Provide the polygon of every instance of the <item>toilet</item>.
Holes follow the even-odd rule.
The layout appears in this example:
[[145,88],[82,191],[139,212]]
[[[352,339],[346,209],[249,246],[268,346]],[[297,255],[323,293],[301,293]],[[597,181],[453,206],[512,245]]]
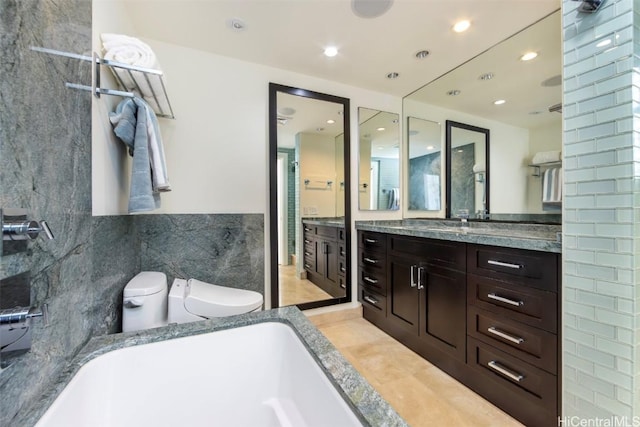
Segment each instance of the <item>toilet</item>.
[[124,290],[123,297],[123,332],[147,329],[164,326],[170,323],[184,323],[197,321],[215,317],[222,317],[262,310],[263,296],[258,292],[238,289],[215,285],[194,279],[187,280],[176,278],[173,283],[170,291],[168,291],[166,274],[159,272],[141,272],[128,282]]
[[258,292],[214,285],[194,279],[185,280],[176,278],[173,283],[169,294],[168,307],[168,323],[184,323],[217,317],[222,317],[258,311],[263,307],[263,296]]

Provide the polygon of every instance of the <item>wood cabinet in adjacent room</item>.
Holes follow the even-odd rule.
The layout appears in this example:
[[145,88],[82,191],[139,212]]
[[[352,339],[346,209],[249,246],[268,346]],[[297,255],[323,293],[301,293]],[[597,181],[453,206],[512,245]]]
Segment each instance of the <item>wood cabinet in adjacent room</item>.
[[307,274],[307,279],[334,297],[344,297],[346,288],[345,275],[346,271],[344,229],[336,227],[303,223],[303,256],[304,268]]

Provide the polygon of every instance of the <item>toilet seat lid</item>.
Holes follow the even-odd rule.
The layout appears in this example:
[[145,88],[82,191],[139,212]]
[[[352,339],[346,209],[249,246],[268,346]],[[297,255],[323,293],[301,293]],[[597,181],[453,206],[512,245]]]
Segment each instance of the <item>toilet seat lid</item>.
[[261,306],[263,302],[263,296],[258,292],[215,285],[194,279],[189,279],[188,284],[189,292],[185,299],[185,308],[193,314],[209,318],[212,317],[221,317],[250,312]]
[[165,274],[161,272],[156,272],[144,271],[139,273],[133,278],[128,283],[125,287],[123,293],[123,297],[130,297],[151,295],[167,289],[167,278]]

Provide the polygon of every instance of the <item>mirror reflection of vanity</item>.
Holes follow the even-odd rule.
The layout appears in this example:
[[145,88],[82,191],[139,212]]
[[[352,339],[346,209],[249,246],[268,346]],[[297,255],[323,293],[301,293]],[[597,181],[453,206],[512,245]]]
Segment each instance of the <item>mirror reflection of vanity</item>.
[[360,107],[358,110],[359,134],[359,166],[358,201],[360,210],[399,210],[401,201],[400,194],[400,154],[399,114],[392,113]]
[[270,84],[270,137],[271,271],[272,307],[296,305],[304,309],[346,302],[350,299],[349,273],[349,206],[349,125],[349,104],[347,99],[286,86]]
[[[539,168],[530,166],[537,153],[560,151],[562,144],[561,104],[562,99],[560,11],[556,11],[541,20],[405,97],[403,101],[403,112],[408,124],[406,143],[408,147],[406,190],[408,200],[405,217],[459,217],[458,211],[468,211],[469,217],[492,220],[560,223],[561,219],[560,209],[547,209],[542,202],[543,172],[548,166],[544,164]],[[427,154],[416,151],[423,121],[444,123],[448,121],[458,123],[450,128],[451,145],[445,148],[446,129],[438,129],[433,125],[433,132],[442,132],[430,145],[446,154],[444,161],[451,167],[440,176],[440,190],[446,199],[438,206],[434,189],[429,204],[425,202],[425,187],[428,176],[433,187],[438,177],[437,161],[431,169],[424,171],[416,166],[418,158]],[[465,127],[487,130],[487,147],[474,149],[475,160],[464,161],[456,156],[461,154],[464,137]],[[538,56],[530,61],[520,60],[521,56],[528,51],[537,52]],[[464,165],[463,171],[456,165],[460,160]],[[488,140],[489,132],[491,141],[489,151]]]

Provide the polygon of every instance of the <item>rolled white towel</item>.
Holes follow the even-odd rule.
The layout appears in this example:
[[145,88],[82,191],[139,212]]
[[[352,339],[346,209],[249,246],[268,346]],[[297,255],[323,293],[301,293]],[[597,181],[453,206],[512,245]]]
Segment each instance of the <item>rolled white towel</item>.
[[485,172],[486,170],[485,165],[483,164],[475,164],[473,167],[473,171],[474,173],[478,173]]
[[553,162],[557,162],[561,160],[561,151],[555,150],[551,151],[539,152],[535,154],[532,160],[532,164],[539,164]]
[[[103,33],[101,37],[104,53],[104,59],[140,67],[161,70],[160,65],[151,47],[137,38],[119,34]],[[114,67],[110,67],[125,85],[127,91],[133,91],[143,98],[156,111],[163,114],[170,114],[170,109],[160,78],[135,71],[130,71]]]

